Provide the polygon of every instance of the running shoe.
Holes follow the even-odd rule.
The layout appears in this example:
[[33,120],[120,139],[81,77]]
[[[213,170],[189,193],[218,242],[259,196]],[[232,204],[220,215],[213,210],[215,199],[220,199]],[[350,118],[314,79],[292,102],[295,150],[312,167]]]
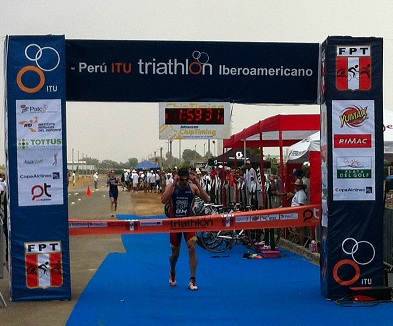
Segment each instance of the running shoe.
[[191,290],[198,290],[198,285],[197,287],[195,279],[190,279],[190,281],[188,285],[188,289]]
[[174,287],[177,286],[176,275],[175,273],[170,272],[170,276],[169,281],[170,286]]

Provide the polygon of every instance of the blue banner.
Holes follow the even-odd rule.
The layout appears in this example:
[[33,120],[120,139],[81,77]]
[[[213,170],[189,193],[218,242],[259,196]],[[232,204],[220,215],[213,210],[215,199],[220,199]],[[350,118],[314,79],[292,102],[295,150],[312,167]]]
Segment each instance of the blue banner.
[[120,41],[98,40],[66,40],[67,64],[67,101],[161,102],[175,101],[180,102],[212,102],[216,101],[245,103],[315,104],[318,100],[318,81],[319,43],[208,42],[172,41]]
[[383,98],[382,94],[383,60],[383,40],[378,38],[330,37],[322,44],[321,127],[322,211],[321,293],[327,298],[332,299],[342,298],[350,294],[350,287],[361,287],[380,286],[384,284],[383,257],[383,212],[384,208],[383,197]]
[[65,108],[66,100],[65,77],[65,36],[9,36],[6,41],[6,132],[7,138],[6,147],[9,205],[11,284],[10,292],[12,301],[52,300],[71,299],[69,243],[66,152],[66,120]]

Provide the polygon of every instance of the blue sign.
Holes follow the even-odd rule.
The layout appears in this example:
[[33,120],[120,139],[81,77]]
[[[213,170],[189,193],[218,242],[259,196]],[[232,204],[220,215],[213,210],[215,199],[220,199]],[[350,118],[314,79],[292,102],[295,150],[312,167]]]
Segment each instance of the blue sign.
[[53,300],[71,299],[69,243],[66,156],[65,89],[65,36],[11,36],[6,39],[7,99],[6,105],[7,160],[7,170],[10,212],[9,217],[10,231],[11,295],[12,301]]
[[313,43],[202,42],[176,41],[119,41],[97,40],[66,40],[67,64],[67,101],[161,102],[199,102],[212,102],[217,101],[245,103],[316,104],[318,97],[318,81],[319,43]]

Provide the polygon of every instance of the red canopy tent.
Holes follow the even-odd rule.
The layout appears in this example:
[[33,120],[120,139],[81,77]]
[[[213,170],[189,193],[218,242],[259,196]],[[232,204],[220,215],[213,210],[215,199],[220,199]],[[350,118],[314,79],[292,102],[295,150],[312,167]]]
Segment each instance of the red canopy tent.
[[[292,171],[293,168],[299,168],[298,165],[287,164],[286,169],[284,169],[284,162],[283,147],[287,147],[320,130],[320,114],[280,114],[260,121],[236,134],[232,135],[229,139],[224,140],[223,145],[224,148],[243,148],[260,147],[261,158],[263,155],[263,147],[278,147],[280,151],[280,168],[283,184],[284,191],[288,191],[289,181],[289,175],[288,171]],[[264,169],[263,160],[261,160],[261,172]],[[264,178],[262,178],[263,185],[262,189],[264,189]]]

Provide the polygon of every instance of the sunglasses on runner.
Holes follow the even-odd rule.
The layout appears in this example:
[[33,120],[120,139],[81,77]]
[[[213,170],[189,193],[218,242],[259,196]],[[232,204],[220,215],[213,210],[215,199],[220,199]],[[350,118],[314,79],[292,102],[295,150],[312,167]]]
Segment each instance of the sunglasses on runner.
[[190,179],[188,178],[180,178],[180,181],[188,181]]

